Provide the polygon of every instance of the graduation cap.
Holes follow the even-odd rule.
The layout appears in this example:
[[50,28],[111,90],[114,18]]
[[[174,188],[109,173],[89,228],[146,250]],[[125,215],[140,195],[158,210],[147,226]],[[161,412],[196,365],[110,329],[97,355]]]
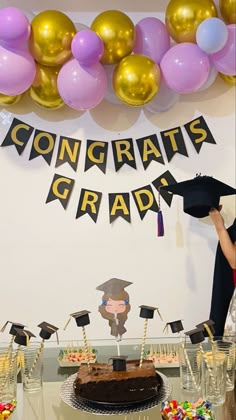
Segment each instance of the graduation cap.
[[212,320],[207,320],[195,326],[198,328],[202,328],[205,337],[213,336],[215,333],[215,327],[214,329],[215,322]]
[[144,305],[140,305],[142,306],[139,306],[140,310],[140,314],[139,315],[141,318],[150,319],[154,318],[154,311],[157,310],[158,312],[158,308],[157,307],[153,307]]
[[16,328],[16,335],[14,341],[14,342],[20,345],[27,346],[28,346],[30,338],[35,336],[34,334],[27,330],[23,330],[23,329]]
[[113,278],[98,286],[96,289],[102,291],[107,294],[114,295],[120,292],[133,283],[121,279],[115,278]]
[[7,321],[1,329],[0,332],[4,332],[4,331],[8,324],[9,322],[11,325],[11,327],[9,333],[10,334],[14,336],[16,336],[17,332],[16,333],[16,328],[21,329],[23,330],[25,327],[26,326],[20,323],[9,321]]
[[119,356],[115,356],[110,358],[109,360],[112,360],[113,370],[114,371],[125,371],[126,369],[126,364],[127,356],[122,356],[123,355]]
[[67,323],[64,328],[64,330],[65,330],[69,323],[72,317],[74,318],[78,327],[82,327],[87,325],[90,324],[89,313],[91,313],[90,311],[84,310],[83,311],[77,312],[70,314],[70,317]]
[[202,329],[200,328],[196,328],[187,332],[185,332],[185,335],[189,336],[190,339],[192,344],[198,344],[204,341],[204,334]]
[[178,320],[176,321],[168,322],[167,325],[169,325],[171,329],[172,333],[176,333],[184,330],[183,323],[182,325],[182,320]]
[[236,194],[236,189],[214,178],[209,176],[205,176],[197,175],[195,178],[181,182],[168,185],[161,187],[161,190],[165,190],[181,196],[183,196],[183,206],[184,212],[194,217],[198,218],[202,218],[208,216],[211,208],[218,208],[221,196],[233,195]]
[[[43,340],[48,340],[51,336],[52,334],[57,333],[58,328],[46,322],[43,322],[39,324],[38,327],[42,329],[41,330],[39,334],[41,338],[45,339]],[[58,338],[57,336],[57,340],[58,342]]]

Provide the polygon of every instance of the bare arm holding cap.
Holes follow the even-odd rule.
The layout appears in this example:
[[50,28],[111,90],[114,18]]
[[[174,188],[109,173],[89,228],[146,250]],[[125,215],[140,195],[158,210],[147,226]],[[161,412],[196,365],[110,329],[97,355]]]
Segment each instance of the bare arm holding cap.
[[215,227],[219,240],[222,251],[224,255],[232,269],[236,269],[236,243],[233,243],[231,240],[227,230],[225,226],[224,220],[220,212],[222,208],[221,204],[218,210],[214,208],[210,210],[209,214],[212,221]]

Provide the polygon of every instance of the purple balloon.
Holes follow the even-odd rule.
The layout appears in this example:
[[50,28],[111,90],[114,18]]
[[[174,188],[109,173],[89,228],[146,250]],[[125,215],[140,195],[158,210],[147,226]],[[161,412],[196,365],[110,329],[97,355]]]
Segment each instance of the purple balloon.
[[184,94],[194,92],[201,88],[208,78],[210,69],[210,62],[208,57],[196,44],[190,43],[181,43],[172,47],[164,56],[160,64],[163,76],[167,85],[176,92]]
[[36,68],[34,60],[27,50],[23,50],[7,49],[0,45],[0,93],[11,96],[15,96],[24,92],[31,86],[34,80],[36,72]]
[[24,42],[28,40],[30,33],[30,25],[29,21],[22,11],[14,7],[7,7],[0,10],[0,40],[14,45],[14,43],[19,41]]
[[228,39],[224,47],[218,52],[211,55],[212,61],[216,69],[220,72],[227,75],[232,75],[232,76],[236,75],[236,24],[232,24],[227,26],[228,32]]
[[102,58],[104,51],[104,45],[102,39],[93,31],[89,29],[85,29],[78,32],[73,38],[71,47],[73,56],[78,60],[81,65],[88,67],[98,62]]
[[106,74],[102,65],[98,62],[88,68],[82,67],[76,59],[73,59],[64,64],[59,73],[57,82],[60,95],[64,101],[68,106],[77,110],[85,110],[95,108],[103,99],[106,91],[107,83]]
[[152,17],[148,17],[139,21],[135,27],[136,34],[136,38],[134,50],[134,53],[146,55],[152,59],[158,64],[160,64],[161,60],[165,53],[169,50],[170,46],[170,37],[166,28],[165,24],[160,20],[156,18]]

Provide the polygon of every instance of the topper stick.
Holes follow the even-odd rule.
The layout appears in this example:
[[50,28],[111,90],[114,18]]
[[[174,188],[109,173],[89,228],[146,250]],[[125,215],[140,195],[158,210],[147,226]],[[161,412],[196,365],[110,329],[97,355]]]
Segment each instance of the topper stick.
[[18,358],[18,356],[21,346],[19,343],[15,352],[11,358],[11,362],[10,363],[9,368],[6,372],[6,374],[3,379],[3,381],[0,386],[0,394],[1,394],[5,387],[7,383],[9,377],[14,366],[15,360],[19,359]]
[[144,355],[145,341],[146,343],[147,330],[148,320],[149,319],[145,318],[144,325],[144,329],[142,341],[141,351],[140,362],[139,367],[141,368],[142,366]]
[[35,368],[39,359],[39,358],[43,352],[44,348],[44,341],[45,341],[43,338],[42,340],[36,354],[31,367],[29,371],[28,375],[26,379],[26,381],[29,381],[31,378]]
[[[198,390],[198,387],[194,376],[190,362],[186,349],[184,345],[184,343],[181,339],[181,344],[183,351],[186,362],[192,379],[195,389]],[[181,335],[180,336],[181,338]]]
[[84,344],[86,357],[87,366],[89,371],[91,370],[89,359],[89,354],[88,345],[86,333],[85,328],[86,327],[82,326],[82,331]]
[[[201,343],[199,343],[199,348],[204,360],[206,364],[207,369],[209,373],[211,379],[214,387],[215,390],[216,388],[216,384],[214,375],[213,375],[209,364],[208,361],[207,357],[204,351]],[[214,363],[213,364],[214,366]]]

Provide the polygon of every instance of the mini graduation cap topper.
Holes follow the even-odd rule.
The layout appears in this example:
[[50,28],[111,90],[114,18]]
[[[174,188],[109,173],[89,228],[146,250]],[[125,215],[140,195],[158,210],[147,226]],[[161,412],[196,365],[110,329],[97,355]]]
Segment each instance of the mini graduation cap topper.
[[215,329],[214,327],[215,323],[214,321],[209,319],[209,320],[203,322],[195,326],[198,328],[202,328],[205,337],[213,336],[215,333]]
[[17,322],[7,321],[1,329],[0,332],[4,332],[6,327],[7,327],[8,323],[12,324],[11,325],[11,327],[9,333],[10,334],[14,336],[16,336],[17,332],[16,333],[16,328],[21,329],[23,330],[25,327],[26,326],[22,324]]
[[141,318],[150,319],[154,318],[154,313],[156,309],[158,313],[161,319],[161,317],[160,313],[157,307],[153,307],[144,305],[140,305],[142,306],[139,306],[140,310],[140,314],[139,315]]
[[204,334],[202,329],[200,328],[196,328],[187,332],[185,332],[185,335],[189,336],[190,339],[192,344],[198,344],[204,341]]
[[16,328],[16,335],[14,341],[15,343],[20,345],[27,346],[29,345],[29,341],[31,337],[35,337],[36,336],[32,333],[30,331]]
[[221,195],[222,196],[232,195],[236,194],[236,189],[214,178],[209,176],[205,176],[197,175],[195,178],[181,182],[164,186],[160,188],[178,195],[183,196],[183,206],[184,212],[194,217],[198,218],[202,218],[208,216],[211,208],[215,208],[218,209]]
[[44,321],[37,326],[42,329],[41,330],[39,334],[42,339],[46,340],[50,339],[51,335],[55,333],[56,333],[57,337],[57,342],[58,340],[58,333],[57,335],[58,328]]
[[127,287],[133,283],[120,279],[116,278],[112,278],[102,284],[98,286],[97,286],[96,290],[98,290],[102,291],[106,294],[115,295],[126,288]]
[[92,312],[85,310],[84,310],[70,314],[70,317],[73,317],[75,320],[78,327],[82,327],[90,324],[89,313],[91,313]]
[[114,371],[125,371],[126,369],[126,361],[128,357],[129,356],[125,356],[121,355],[119,356],[114,356],[109,359],[110,360],[112,360],[113,370]]
[[183,323],[182,325],[182,320],[178,320],[176,321],[168,322],[166,325],[168,326],[169,325],[171,329],[172,333],[176,333],[184,330]]

